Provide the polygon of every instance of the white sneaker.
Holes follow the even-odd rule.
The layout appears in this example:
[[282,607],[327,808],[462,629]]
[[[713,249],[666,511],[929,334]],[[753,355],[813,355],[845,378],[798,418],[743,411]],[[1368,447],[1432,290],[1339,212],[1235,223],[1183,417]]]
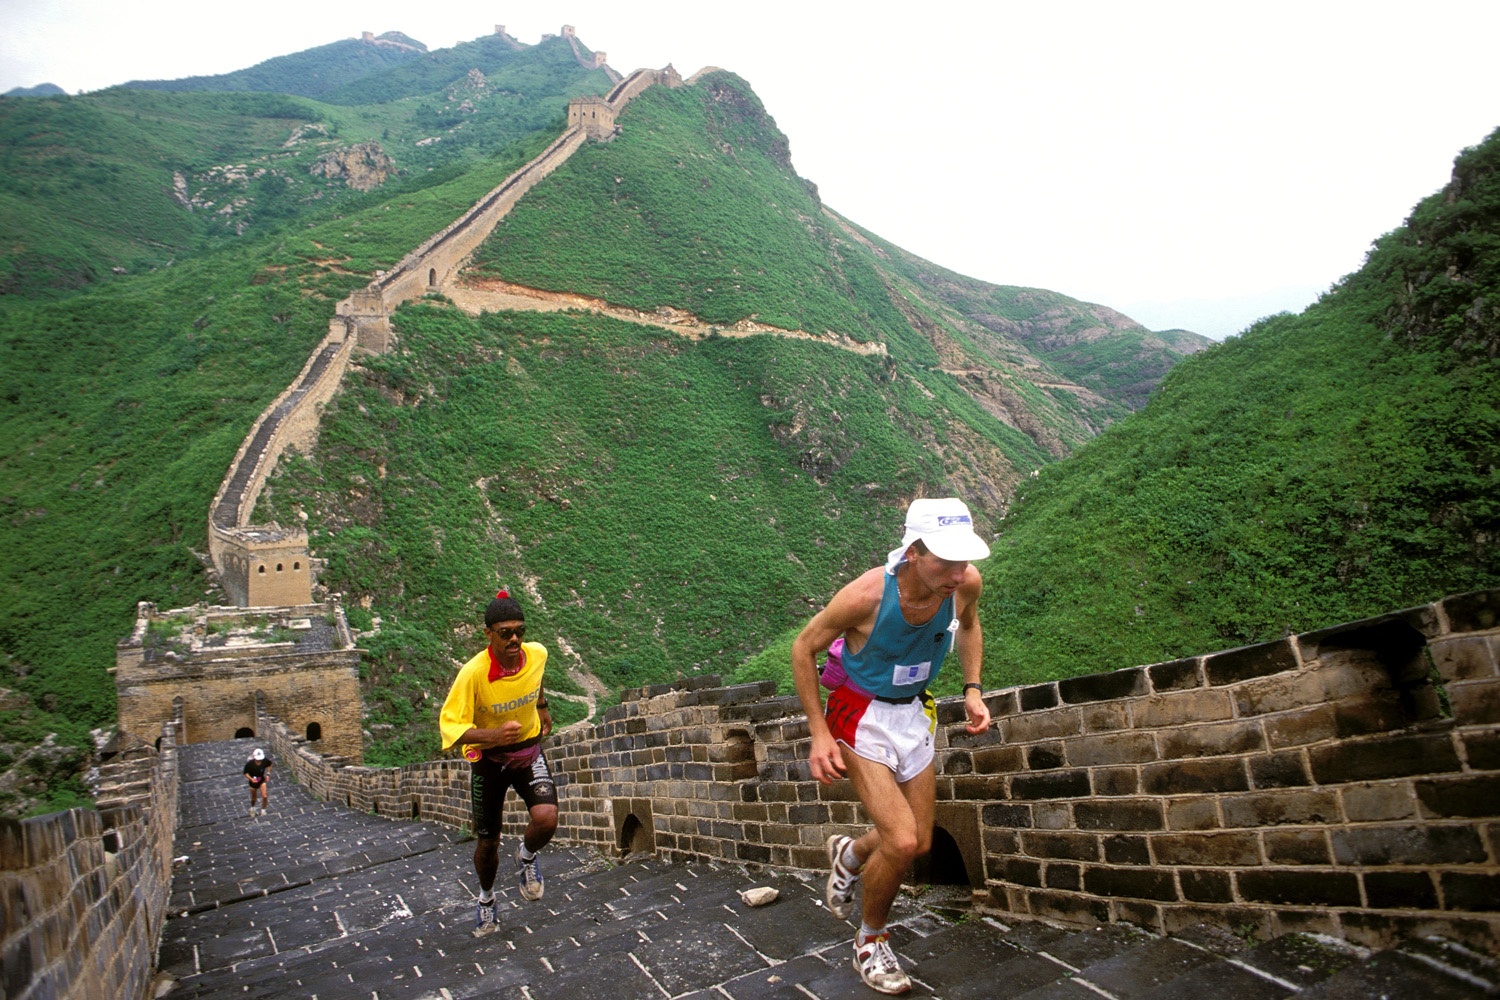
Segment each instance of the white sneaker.
[[865,984],[876,991],[887,994],[900,994],[908,992],[911,988],[910,980],[900,967],[899,962],[888,943],[888,934],[883,933],[862,944],[856,935],[853,964]]
[[847,918],[851,910],[855,884],[859,879],[859,872],[850,869],[841,861],[845,848],[852,843],[852,837],[835,835],[827,840],[827,852],[830,863],[830,872],[825,889],[825,902],[832,913],[841,920]]
[[518,872],[519,890],[522,897],[529,901],[535,901],[541,899],[544,893],[544,881],[539,870],[539,855],[534,855],[530,861],[522,859],[520,846],[518,846],[515,856],[515,860]]
[[489,903],[480,902],[477,906],[477,917],[476,924],[472,932],[474,937],[481,937],[499,930],[496,912],[496,901],[492,899]]

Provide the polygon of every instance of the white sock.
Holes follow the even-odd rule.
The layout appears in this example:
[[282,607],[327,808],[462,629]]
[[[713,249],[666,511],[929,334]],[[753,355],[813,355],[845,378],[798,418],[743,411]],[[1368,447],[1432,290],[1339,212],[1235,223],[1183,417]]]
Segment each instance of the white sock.
[[854,851],[854,842],[851,840],[845,847],[840,857],[840,862],[851,871],[858,872],[862,867]]
[[519,849],[519,855],[523,861],[530,861],[534,860],[536,856],[536,852],[532,852],[527,849],[523,842]]
[[876,929],[872,929],[862,922],[856,942],[862,944],[886,932],[884,928]]
[[479,897],[479,903],[482,905],[491,905],[494,901],[493,889],[483,890],[482,891]]

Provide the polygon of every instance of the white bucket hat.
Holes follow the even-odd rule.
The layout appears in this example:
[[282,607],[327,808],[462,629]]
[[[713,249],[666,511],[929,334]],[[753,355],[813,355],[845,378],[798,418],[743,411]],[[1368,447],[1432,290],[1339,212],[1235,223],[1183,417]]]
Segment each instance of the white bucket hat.
[[252,757],[256,760],[263,760],[265,757],[265,750],[257,748],[253,752]]
[[905,524],[905,533],[900,547],[889,552],[886,564],[887,571],[891,571],[904,559],[907,549],[917,540],[923,541],[929,551],[940,558],[953,561],[973,561],[985,558],[990,554],[990,548],[974,531],[970,511],[960,499],[951,498],[926,498],[914,500],[908,508]]

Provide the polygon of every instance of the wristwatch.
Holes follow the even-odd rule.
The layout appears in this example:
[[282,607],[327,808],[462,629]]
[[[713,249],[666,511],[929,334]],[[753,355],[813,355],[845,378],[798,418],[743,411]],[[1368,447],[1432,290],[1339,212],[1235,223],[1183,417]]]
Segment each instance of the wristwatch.
[[981,684],[973,682],[969,682],[962,685],[965,695],[970,688],[979,691],[982,695],[983,691],[983,687]]

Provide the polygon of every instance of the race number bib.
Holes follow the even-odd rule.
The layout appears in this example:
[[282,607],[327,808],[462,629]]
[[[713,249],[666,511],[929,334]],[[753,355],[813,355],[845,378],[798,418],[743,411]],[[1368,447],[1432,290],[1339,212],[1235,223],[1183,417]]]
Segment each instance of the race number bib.
[[931,674],[931,661],[924,661],[916,664],[897,664],[893,670],[892,684],[899,687],[925,682]]

